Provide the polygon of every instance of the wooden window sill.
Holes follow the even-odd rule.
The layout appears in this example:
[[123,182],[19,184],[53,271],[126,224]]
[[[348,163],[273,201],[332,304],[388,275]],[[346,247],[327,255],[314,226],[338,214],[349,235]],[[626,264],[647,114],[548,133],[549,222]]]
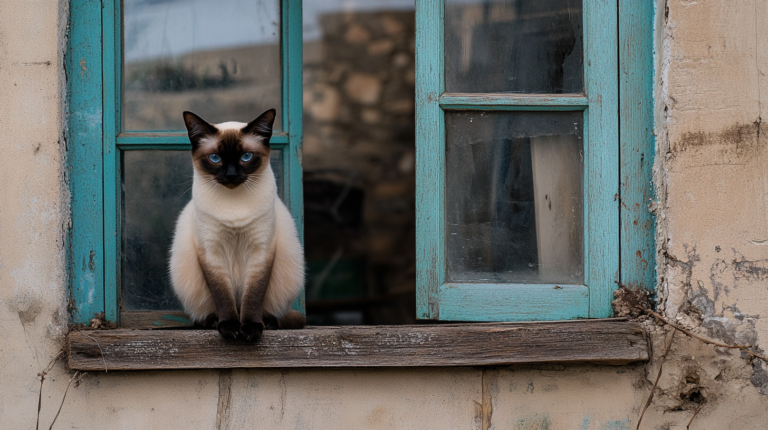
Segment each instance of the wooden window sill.
[[620,319],[561,322],[519,323],[481,323],[397,326],[308,327],[301,330],[265,332],[262,340],[255,344],[223,340],[215,330],[72,330],[67,337],[67,361],[70,369],[85,371],[242,368],[317,368],[459,366],[505,365],[525,363],[595,363],[617,365],[649,360],[647,337],[641,324]]

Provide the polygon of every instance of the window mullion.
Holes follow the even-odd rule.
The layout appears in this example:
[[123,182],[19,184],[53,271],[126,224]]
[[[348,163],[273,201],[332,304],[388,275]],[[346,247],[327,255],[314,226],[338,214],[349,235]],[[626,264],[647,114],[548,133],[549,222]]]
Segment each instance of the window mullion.
[[104,316],[107,321],[119,323],[118,300],[119,295],[121,226],[120,219],[121,198],[120,193],[120,177],[121,155],[116,143],[116,139],[120,122],[120,74],[121,67],[120,42],[120,2],[115,0],[104,0],[102,10],[102,44],[103,104],[103,166],[104,224]]
[[[172,150],[187,150],[191,149],[187,131],[179,131],[177,132],[140,132],[122,133],[118,135],[116,139],[117,145],[120,150],[157,149]],[[287,132],[279,132],[272,135],[270,142],[270,148],[278,150],[282,150],[288,145],[289,137]]]
[[445,152],[444,113],[438,101],[444,87],[443,1],[416,1],[416,37],[415,41],[416,79],[415,93],[416,108],[416,224],[417,268],[416,272],[417,294],[416,300],[417,318],[435,320],[440,318],[440,287],[444,281],[444,194]]
[[443,93],[439,99],[440,107],[445,110],[531,110],[554,111],[583,110],[589,106],[588,98],[584,95],[545,94],[539,95],[502,94],[496,93],[487,94]]
[[585,264],[585,282],[590,291],[590,318],[606,318],[612,315],[612,294],[619,276],[619,204],[618,197],[619,167],[618,98],[618,53],[617,2],[584,1],[585,84],[590,106],[585,113],[585,163],[584,188],[585,192],[584,216],[585,222],[584,252]]

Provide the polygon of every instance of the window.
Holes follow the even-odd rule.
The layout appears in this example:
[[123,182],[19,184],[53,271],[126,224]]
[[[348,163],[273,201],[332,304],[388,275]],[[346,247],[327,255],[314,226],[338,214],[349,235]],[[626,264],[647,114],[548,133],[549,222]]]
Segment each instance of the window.
[[[192,110],[213,123],[235,119],[246,122],[268,108],[278,108],[271,163],[277,177],[279,191],[302,231],[302,192],[300,159],[302,114],[301,103],[301,2],[293,0],[249,1],[225,0],[214,2],[195,0],[190,2],[130,0],[71,3],[70,52],[68,58],[71,144],[69,154],[72,217],[70,262],[73,320],[80,324],[103,312],[106,319],[127,327],[187,325],[167,278],[167,252],[177,216],[190,198],[189,142],[181,116],[182,110]],[[303,296],[293,305],[303,311]]]
[[[634,1],[562,0],[537,1],[509,0],[416,0],[417,215],[417,315],[420,319],[474,321],[550,320],[609,317],[614,281],[637,285],[653,284],[653,222],[647,208],[652,157],[652,5]],[[224,0],[212,11],[207,1],[104,0],[100,3],[78,0],[71,2],[67,63],[69,114],[68,156],[72,222],[68,240],[72,319],[86,324],[95,313],[126,327],[169,326],[183,316],[172,312],[175,300],[164,283],[165,255],[157,255],[184,201],[187,137],[175,112],[190,108],[209,120],[240,119],[239,112],[278,107],[281,116],[272,140],[282,196],[302,231],[302,31],[301,0],[251,1],[259,14],[235,14]],[[211,25],[221,43],[212,46],[194,26],[202,18],[223,23],[233,19],[260,23],[255,32],[240,34],[236,25]],[[260,55],[281,67],[255,69],[248,59]],[[252,43],[259,39],[260,52],[242,52],[243,40]],[[182,195],[178,201],[162,197]],[[303,296],[295,306],[303,310]]]
[[[417,1],[417,314],[422,319],[465,321],[520,321],[610,317],[614,283],[634,275],[620,273],[621,247],[637,244],[619,229],[636,230],[637,218],[649,219],[643,199],[627,202],[649,194],[642,184],[620,183],[620,167],[639,155],[620,148],[619,99],[619,57],[629,58],[626,42],[620,55],[617,2],[585,0],[510,1],[494,0]],[[648,142],[648,129],[628,139]],[[652,254],[643,246],[631,264]],[[628,15],[631,10],[646,7],[619,2]]]

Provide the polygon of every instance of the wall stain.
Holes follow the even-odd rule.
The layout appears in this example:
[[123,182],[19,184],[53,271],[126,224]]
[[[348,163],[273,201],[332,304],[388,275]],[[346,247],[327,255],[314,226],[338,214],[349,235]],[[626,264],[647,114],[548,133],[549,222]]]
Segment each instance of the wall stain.
[[745,280],[749,282],[763,282],[768,280],[768,260],[756,260],[752,261],[742,260],[733,262],[734,270],[734,276],[736,280]]
[[[697,317],[700,324],[700,313],[696,307],[691,306],[691,302],[696,297],[691,297],[693,270],[695,264],[701,261],[701,258],[697,251],[696,246],[691,246],[683,243],[684,251],[688,260],[684,260],[669,252],[665,246],[662,250],[667,268],[667,280],[670,284],[674,283],[677,289],[685,292],[688,297],[683,303],[677,303],[676,314],[685,313],[692,317]],[[670,268],[679,269],[679,273],[675,274]]]
[[369,428],[394,428],[394,419],[392,412],[386,407],[381,406],[376,408],[368,415],[367,419],[367,423]]
[[626,419],[609,421],[605,424],[601,424],[600,430],[629,430],[631,429],[628,418],[624,418]]
[[742,152],[756,148],[761,132],[762,122],[759,121],[754,123],[746,124],[737,123],[721,132],[717,133],[711,132],[686,132],[678,141],[671,143],[671,148],[672,152],[681,152],[688,149],[708,146],[725,145],[735,146],[736,150]]
[[[686,247],[689,261],[683,262],[668,255],[670,263],[684,266],[686,279],[685,284],[676,286],[688,289],[688,298],[679,311],[690,317],[711,338],[720,340],[728,344],[753,345],[757,352],[762,353],[762,348],[754,346],[758,341],[757,323],[761,316],[744,314],[735,303],[725,302],[733,290],[752,284],[763,285],[768,279],[768,259],[748,260],[734,248],[732,258],[719,258],[714,260],[709,270],[709,279],[713,291],[708,291],[703,280],[692,281],[693,265],[700,261],[694,249]],[[698,384],[698,376],[701,372],[701,363],[690,363],[682,374],[687,376],[678,383],[678,387],[669,392],[676,392],[677,404],[667,410],[690,410],[698,408],[708,397],[705,387]],[[749,363],[751,367],[749,381],[761,395],[768,395],[768,371],[761,360],[755,360]],[[726,383],[733,380],[734,376],[723,376],[723,367],[714,380]],[[723,360],[730,361],[731,354],[719,351],[715,351]],[[727,366],[723,361],[719,366]],[[721,310],[717,311],[718,305]]]
[[580,429],[581,430],[587,430],[590,423],[590,420],[588,416],[584,416],[583,418],[582,425]]
[[42,313],[43,309],[42,303],[36,299],[28,299],[30,300],[25,300],[23,304],[20,303],[15,306],[19,317],[20,322],[25,326],[33,324],[38,316]]
[[498,394],[498,388],[497,384],[498,372],[486,369],[482,369],[482,382],[481,380],[482,388],[482,409],[481,413],[482,419],[482,430],[489,430],[492,426],[493,404],[492,395]]
[[761,395],[768,395],[768,369],[764,369],[764,364],[762,360],[754,360],[752,364],[752,374],[750,378],[750,383],[756,388]]
[[552,421],[548,414],[544,413],[546,414],[541,415],[537,414],[532,417],[524,418],[518,420],[515,428],[518,430],[553,430]]
[[219,395],[215,428],[217,430],[222,430],[228,428],[229,417],[231,402],[232,370],[221,370],[219,373]]
[[278,383],[280,387],[280,402],[281,404],[280,409],[281,417],[281,421],[284,419],[286,402],[287,398],[287,388],[285,380],[285,377],[288,373],[288,371],[284,370],[280,372],[282,373]]
[[534,383],[532,382],[530,382],[527,387],[525,391],[527,393],[533,394],[535,389]]
[[475,401],[474,402],[474,428],[482,428],[483,422],[483,406],[481,402]]

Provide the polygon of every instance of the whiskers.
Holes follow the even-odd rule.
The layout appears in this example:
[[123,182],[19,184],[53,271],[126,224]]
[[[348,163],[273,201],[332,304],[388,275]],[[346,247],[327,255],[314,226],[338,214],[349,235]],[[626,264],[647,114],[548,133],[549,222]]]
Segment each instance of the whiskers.
[[191,176],[189,180],[176,184],[178,186],[183,186],[190,185],[182,193],[178,195],[178,196],[174,201],[174,203],[178,203],[178,201],[191,191],[194,185],[194,176]]
[[218,183],[213,175],[199,175],[201,179],[200,184],[199,182],[200,187],[200,191],[205,192],[215,191],[219,187],[222,185]]
[[244,187],[255,195],[261,194],[265,191],[267,191],[267,184],[263,181],[259,181],[257,177],[263,176],[263,174],[251,174],[242,184]]

